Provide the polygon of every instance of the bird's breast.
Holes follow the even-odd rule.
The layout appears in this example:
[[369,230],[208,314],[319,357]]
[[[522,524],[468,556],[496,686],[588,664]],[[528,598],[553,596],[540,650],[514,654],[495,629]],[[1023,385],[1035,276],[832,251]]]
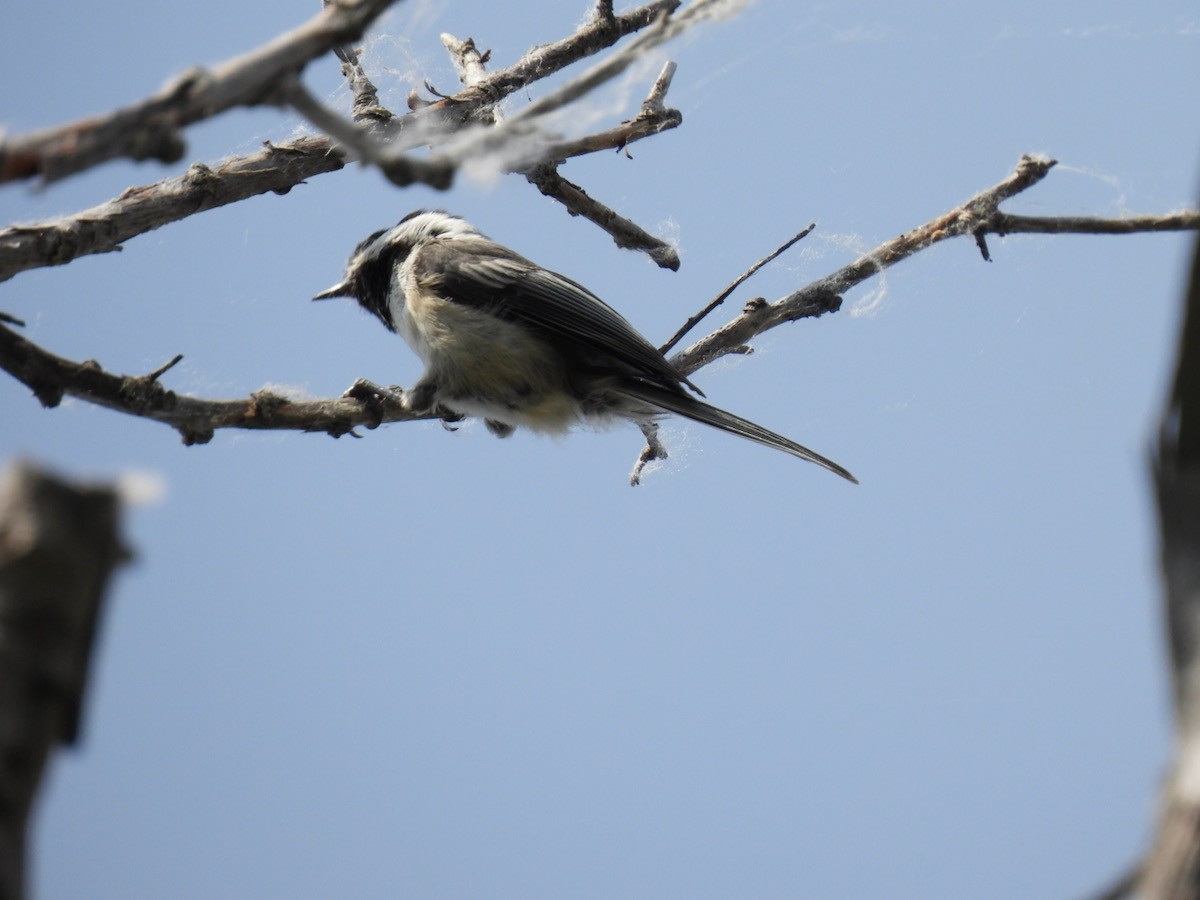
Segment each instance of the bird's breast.
[[391,314],[397,331],[427,365],[424,379],[436,386],[437,402],[459,412],[547,432],[565,431],[579,419],[578,405],[569,390],[566,369],[560,354],[544,340],[520,324],[503,319],[483,309],[455,302],[428,290],[410,290],[404,293],[394,292]]

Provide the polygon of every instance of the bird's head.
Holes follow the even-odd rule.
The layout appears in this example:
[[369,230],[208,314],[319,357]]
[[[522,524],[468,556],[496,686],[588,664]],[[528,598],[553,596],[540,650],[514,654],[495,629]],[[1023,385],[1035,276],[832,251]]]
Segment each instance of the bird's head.
[[407,215],[395,226],[375,232],[359,243],[349,258],[341,281],[316,295],[313,300],[324,300],[339,297],[352,297],[391,328],[388,300],[396,270],[416,248],[431,240],[450,240],[468,237],[482,237],[481,233],[462,218],[442,210],[417,210]]

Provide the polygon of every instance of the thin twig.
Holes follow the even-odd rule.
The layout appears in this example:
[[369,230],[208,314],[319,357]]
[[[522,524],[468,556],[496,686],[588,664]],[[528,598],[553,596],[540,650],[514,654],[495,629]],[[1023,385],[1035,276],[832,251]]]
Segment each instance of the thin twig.
[[743,283],[755,274],[764,266],[771,262],[796,243],[808,235],[816,227],[814,222],[772,252],[758,261],[735,279],[699,312],[688,319],[684,324],[660,349],[665,356],[677,343],[701,321],[719,306]]
[[1041,217],[1017,215],[997,212],[990,218],[988,230],[1000,235],[1021,233],[1118,235],[1145,232],[1191,230],[1200,228],[1200,212],[1185,210],[1163,215],[1144,215],[1114,218],[1092,217]]
[[557,164],[571,158],[606,150],[626,150],[630,144],[678,126],[683,122],[680,113],[673,109],[660,109],[639,115],[612,128],[579,138],[538,144],[531,147],[518,159],[509,163],[508,171],[523,174],[528,168],[546,161]]
[[[410,106],[416,106],[412,113],[397,119],[389,134],[403,136],[402,146],[406,148],[430,142],[431,135],[452,132],[475,117],[478,109],[494,104],[535,82],[599,52],[654,23],[664,14],[669,15],[679,7],[681,0],[652,0],[644,5],[614,15],[610,23],[597,22],[594,18],[581,26],[575,33],[564,39],[535,47],[511,66],[488,73],[485,77],[454,95],[427,102],[410,97]],[[416,131],[411,139],[408,133]]]
[[678,270],[679,258],[674,248],[587,194],[584,189],[560,176],[556,166],[565,159],[604,149],[623,149],[635,141],[679,125],[683,119],[678,111],[665,108],[663,99],[675,69],[674,63],[666,63],[637,117],[612,129],[578,139],[550,142],[538,134],[532,116],[513,116],[490,128],[476,128],[456,139],[429,160],[430,164],[440,163],[452,169],[472,159],[492,154],[508,172],[521,173],[545,195],[561,202],[571,214],[584,217],[609,233],[618,247],[646,252],[661,267]]
[[176,354],[171,360],[149,373],[143,376],[144,380],[152,382],[156,382],[167,372],[174,367],[184,359],[183,354]]
[[662,68],[642,106],[643,113],[649,110],[663,110],[665,97],[670,87],[677,69],[677,64],[673,61],[667,61]]
[[[669,15],[661,15],[654,21],[653,26],[645,29],[619,50],[580,75],[570,79],[554,91],[535,100],[513,115],[513,117],[543,116],[570,103],[620,74],[654,48],[676,37],[691,28],[720,14],[729,4],[724,0],[696,0],[677,12],[672,8]],[[596,19],[604,19],[603,10],[598,7]]]
[[588,219],[610,234],[618,247],[646,252],[659,267],[677,270],[680,263],[678,253],[671,245],[647,232],[635,223],[590,196],[580,187],[559,175],[556,165],[544,164],[533,167],[526,172],[526,178],[545,195],[560,201],[571,213]]
[[584,189],[561,176],[558,171],[558,162],[570,156],[607,146],[624,149],[633,141],[679,125],[683,118],[677,110],[665,108],[664,99],[676,69],[674,62],[667,62],[654,83],[637,116],[615,129],[573,142],[566,142],[544,149],[545,162],[528,165],[520,170],[543,194],[561,202],[572,215],[585,217],[610,234],[618,247],[645,252],[660,267],[676,271],[681,263],[675,248],[589,195]]

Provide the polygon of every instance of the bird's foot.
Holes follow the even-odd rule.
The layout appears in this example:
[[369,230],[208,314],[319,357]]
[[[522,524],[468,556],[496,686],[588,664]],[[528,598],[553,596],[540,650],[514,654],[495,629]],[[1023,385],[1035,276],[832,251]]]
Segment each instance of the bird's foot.
[[647,443],[641,452],[630,476],[630,486],[636,486],[640,484],[643,471],[649,463],[668,458],[668,453],[665,447],[658,438],[658,426],[656,422],[650,421],[637,423],[645,438]]
[[405,390],[397,386],[385,388],[365,379],[358,379],[342,394],[344,398],[355,399],[362,403],[373,417],[365,426],[372,429],[378,427],[383,421],[386,414],[408,409]]

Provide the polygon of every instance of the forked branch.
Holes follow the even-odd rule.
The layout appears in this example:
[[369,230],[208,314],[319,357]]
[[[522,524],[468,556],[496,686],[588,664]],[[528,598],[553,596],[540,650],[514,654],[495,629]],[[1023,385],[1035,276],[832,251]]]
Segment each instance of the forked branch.
[[976,242],[985,258],[990,258],[985,240],[987,234],[1003,235],[1021,233],[1068,233],[1117,234],[1151,231],[1200,229],[1200,212],[1188,211],[1128,218],[1034,217],[1009,215],[998,210],[999,204],[1043,180],[1057,161],[1044,157],[1025,155],[1010,176],[935,219],[887,241],[842,268],[771,303],[752,304],[733,320],[670,359],[686,375],[730,352],[740,352],[753,337],[781,324],[838,310],[844,292],[893,265],[944,240],[970,235]]

